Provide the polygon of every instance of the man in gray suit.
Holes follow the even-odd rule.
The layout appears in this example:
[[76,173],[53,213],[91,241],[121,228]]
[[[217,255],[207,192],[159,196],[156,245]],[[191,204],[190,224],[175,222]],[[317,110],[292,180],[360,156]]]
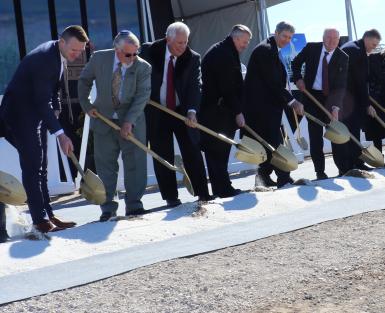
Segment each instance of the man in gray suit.
[[[144,214],[143,205],[141,201],[147,183],[146,160],[146,154],[128,140],[126,136],[131,135],[145,144],[146,140],[146,129],[144,113],[144,108],[150,96],[151,88],[151,66],[145,61],[137,56],[140,45],[138,38],[130,31],[121,31],[115,38],[113,44],[115,49],[96,51],[81,73],[78,83],[78,90],[79,100],[83,110],[92,117],[91,124],[94,140],[94,154],[96,169],[106,188],[107,201],[101,205],[102,213],[99,221],[106,221],[117,214],[118,204],[113,198],[116,190],[118,171],[118,156],[121,151],[124,169],[126,216]],[[109,118],[121,127],[120,134],[102,121],[96,118],[96,111]],[[91,104],[89,96],[94,80],[96,84],[97,94],[96,100]]]

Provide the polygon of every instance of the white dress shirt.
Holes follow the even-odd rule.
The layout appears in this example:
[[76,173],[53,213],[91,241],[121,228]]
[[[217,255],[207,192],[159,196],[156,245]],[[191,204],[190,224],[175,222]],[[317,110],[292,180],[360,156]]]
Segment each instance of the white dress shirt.
[[[313,84],[312,89],[317,90],[322,90],[322,65],[325,52],[327,52],[324,46],[322,48],[318,65],[317,73]],[[329,53],[326,57],[327,63],[329,64],[331,58],[335,50],[333,50],[329,52]]]
[[[291,91],[289,79],[287,70],[286,66],[283,62],[280,56],[280,60],[283,65],[284,66],[287,77],[286,78],[287,83],[286,84],[288,88],[291,94]],[[290,106],[297,100],[293,99],[287,104]],[[280,49],[277,45],[278,53],[279,57],[281,54],[281,47]]]

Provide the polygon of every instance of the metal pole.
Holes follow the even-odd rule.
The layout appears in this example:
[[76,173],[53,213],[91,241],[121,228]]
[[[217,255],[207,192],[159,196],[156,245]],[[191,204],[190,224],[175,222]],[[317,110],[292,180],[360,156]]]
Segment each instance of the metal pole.
[[351,16],[351,7],[350,0],[345,0],[346,18],[349,41],[353,40],[352,33]]
[[56,13],[55,4],[54,0],[48,0],[48,6],[50,23],[51,37],[51,39],[55,40],[58,39],[57,21],[56,17]]
[[14,7],[14,11],[18,38],[19,52],[20,59],[22,59],[26,54],[26,46],[25,39],[23,22],[22,11],[20,0],[15,0],[13,1]]
[[117,26],[116,11],[115,0],[111,0],[109,1],[110,17],[111,23],[112,35],[112,39],[116,36],[118,32],[117,30]]

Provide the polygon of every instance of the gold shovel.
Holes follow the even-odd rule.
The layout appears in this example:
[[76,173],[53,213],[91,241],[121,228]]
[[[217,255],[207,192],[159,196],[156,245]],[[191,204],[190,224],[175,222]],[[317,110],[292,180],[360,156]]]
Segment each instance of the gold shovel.
[[[383,167],[384,165],[384,159],[382,153],[376,148],[371,144],[370,144],[366,147],[364,147],[358,139],[349,131],[349,135],[352,140],[359,146],[361,150],[361,154],[359,158],[370,165],[374,167]],[[332,116],[330,112],[324,108],[320,102],[311,95],[305,88],[304,92],[332,121]],[[343,123],[339,123],[345,126],[346,127]],[[330,125],[331,125],[333,121],[329,124]],[[373,98],[370,97],[372,101]]]
[[293,112],[296,126],[297,130],[297,135],[296,140],[298,144],[302,150],[308,150],[308,144],[305,138],[303,137],[301,137],[300,129],[297,115],[294,109],[293,108]]
[[248,125],[244,125],[244,129],[252,135],[264,146],[271,151],[272,155],[270,162],[272,165],[282,170],[282,171],[289,172],[298,169],[298,161],[293,152],[281,144],[276,149],[272,146],[259,135],[252,129]]
[[332,121],[328,124],[325,123],[318,119],[312,115],[304,111],[304,115],[309,119],[315,123],[323,127],[325,127],[325,130],[324,137],[336,144],[342,144],[348,142],[350,138],[350,133],[348,129],[343,123],[336,121]]
[[[233,145],[239,150],[235,153],[235,157],[240,161],[257,165],[267,160],[266,152],[262,145],[256,141],[246,136],[243,137],[240,143],[238,143],[222,134],[219,134],[204,126],[196,122],[196,127],[202,131],[210,135],[231,145]],[[150,100],[149,104],[185,122],[187,118],[180,114],[165,107],[154,101]]]
[[81,193],[85,199],[94,204],[100,205],[106,202],[106,191],[103,183],[99,177],[94,173],[88,169],[84,172],[72,150],[68,155],[72,161],[82,177],[82,181],[80,185]]
[[2,171],[0,171],[0,201],[7,204],[16,205],[24,205],[27,200],[27,196],[24,188],[22,184],[13,176]]
[[[177,162],[179,166],[172,165],[157,154],[137,139],[134,137],[129,135],[127,138],[129,140],[138,147],[143,150],[169,169],[181,173],[183,176],[183,182],[186,188],[191,195],[196,196],[193,188],[189,177],[183,165],[181,158],[176,158],[174,162]],[[104,122],[115,130],[120,131],[121,128],[113,122],[108,119],[102,115],[98,112],[96,112],[97,117],[99,118]]]

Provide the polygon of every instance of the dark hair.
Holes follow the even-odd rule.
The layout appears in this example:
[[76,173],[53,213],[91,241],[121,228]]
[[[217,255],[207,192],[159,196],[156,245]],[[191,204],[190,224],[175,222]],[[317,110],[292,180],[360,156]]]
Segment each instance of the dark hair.
[[77,25],[72,25],[65,28],[60,37],[66,41],[70,39],[71,37],[75,37],[78,41],[88,43],[89,41],[89,39],[85,31],[81,26]]
[[293,25],[287,22],[283,21],[281,22],[280,22],[276,25],[276,29],[275,31],[279,34],[284,31],[289,31],[291,33],[295,33],[295,29]]
[[379,40],[381,40],[381,36],[380,32],[376,29],[372,29],[365,31],[365,32],[363,36],[363,38],[375,38]]

